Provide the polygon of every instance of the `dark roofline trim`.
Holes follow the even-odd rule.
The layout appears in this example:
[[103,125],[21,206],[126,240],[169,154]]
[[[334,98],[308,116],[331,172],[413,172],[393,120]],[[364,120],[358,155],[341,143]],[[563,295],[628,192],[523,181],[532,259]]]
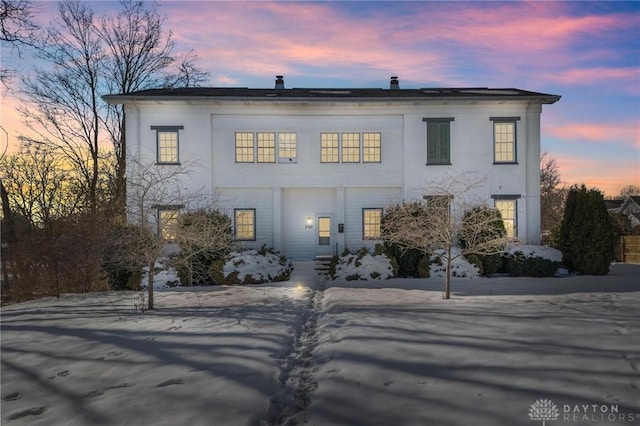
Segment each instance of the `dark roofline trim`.
[[134,101],[211,101],[215,100],[272,102],[276,99],[280,102],[298,102],[302,100],[309,102],[321,102],[325,101],[338,102],[370,102],[379,101],[410,102],[434,100],[441,101],[468,100],[499,101],[515,100],[520,101],[536,101],[549,104],[557,102],[561,96],[534,92],[517,89],[490,89],[482,88],[480,94],[476,91],[464,88],[460,89],[358,89],[342,88],[336,89],[324,88],[302,89],[259,89],[237,88],[219,88],[212,88],[151,89],[127,94],[117,94],[107,95],[103,97],[107,102],[116,104]]

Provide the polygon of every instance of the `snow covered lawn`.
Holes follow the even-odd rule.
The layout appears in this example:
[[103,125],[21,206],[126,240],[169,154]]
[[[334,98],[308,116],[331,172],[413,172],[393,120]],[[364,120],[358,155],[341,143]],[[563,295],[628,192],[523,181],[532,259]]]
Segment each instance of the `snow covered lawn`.
[[[272,425],[306,423],[312,425],[459,425],[492,426],[542,425],[528,417],[530,406],[539,399],[550,399],[559,409],[559,418],[547,425],[613,425],[640,424],[640,266],[614,265],[610,277],[453,279],[453,300],[441,300],[442,280],[436,278],[314,283],[312,269],[298,262],[290,281],[279,284],[157,292],[157,312],[133,313],[135,293],[115,293],[69,296],[3,307],[1,330],[1,425]],[[595,416],[565,419],[563,409],[577,405],[616,407],[626,420]]]

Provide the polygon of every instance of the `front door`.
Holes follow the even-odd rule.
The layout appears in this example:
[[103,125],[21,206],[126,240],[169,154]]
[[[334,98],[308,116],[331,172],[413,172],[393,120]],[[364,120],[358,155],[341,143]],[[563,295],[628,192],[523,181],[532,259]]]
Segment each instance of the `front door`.
[[330,255],[333,253],[332,246],[332,218],[329,216],[319,216],[317,221],[318,225],[317,244],[316,255]]

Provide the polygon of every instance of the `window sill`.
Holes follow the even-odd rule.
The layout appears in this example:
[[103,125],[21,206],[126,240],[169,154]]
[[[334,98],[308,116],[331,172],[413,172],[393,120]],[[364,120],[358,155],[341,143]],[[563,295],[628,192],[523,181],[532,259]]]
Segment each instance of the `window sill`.
[[426,163],[426,166],[450,166],[453,164],[450,162],[448,163]]
[[496,165],[517,165],[520,164],[516,161],[517,162],[495,162],[494,160],[493,164]]
[[179,166],[182,164],[179,162],[156,162],[155,165],[160,166],[167,166],[165,165],[172,166]]

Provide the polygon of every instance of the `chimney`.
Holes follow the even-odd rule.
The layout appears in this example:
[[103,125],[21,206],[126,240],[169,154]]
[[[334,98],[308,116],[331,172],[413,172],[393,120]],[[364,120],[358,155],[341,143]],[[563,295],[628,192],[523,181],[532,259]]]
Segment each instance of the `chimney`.
[[275,89],[283,89],[285,88],[284,83],[283,76],[277,74],[275,84]]
[[399,84],[398,77],[396,76],[392,76],[390,82],[390,90],[398,90],[399,88]]

